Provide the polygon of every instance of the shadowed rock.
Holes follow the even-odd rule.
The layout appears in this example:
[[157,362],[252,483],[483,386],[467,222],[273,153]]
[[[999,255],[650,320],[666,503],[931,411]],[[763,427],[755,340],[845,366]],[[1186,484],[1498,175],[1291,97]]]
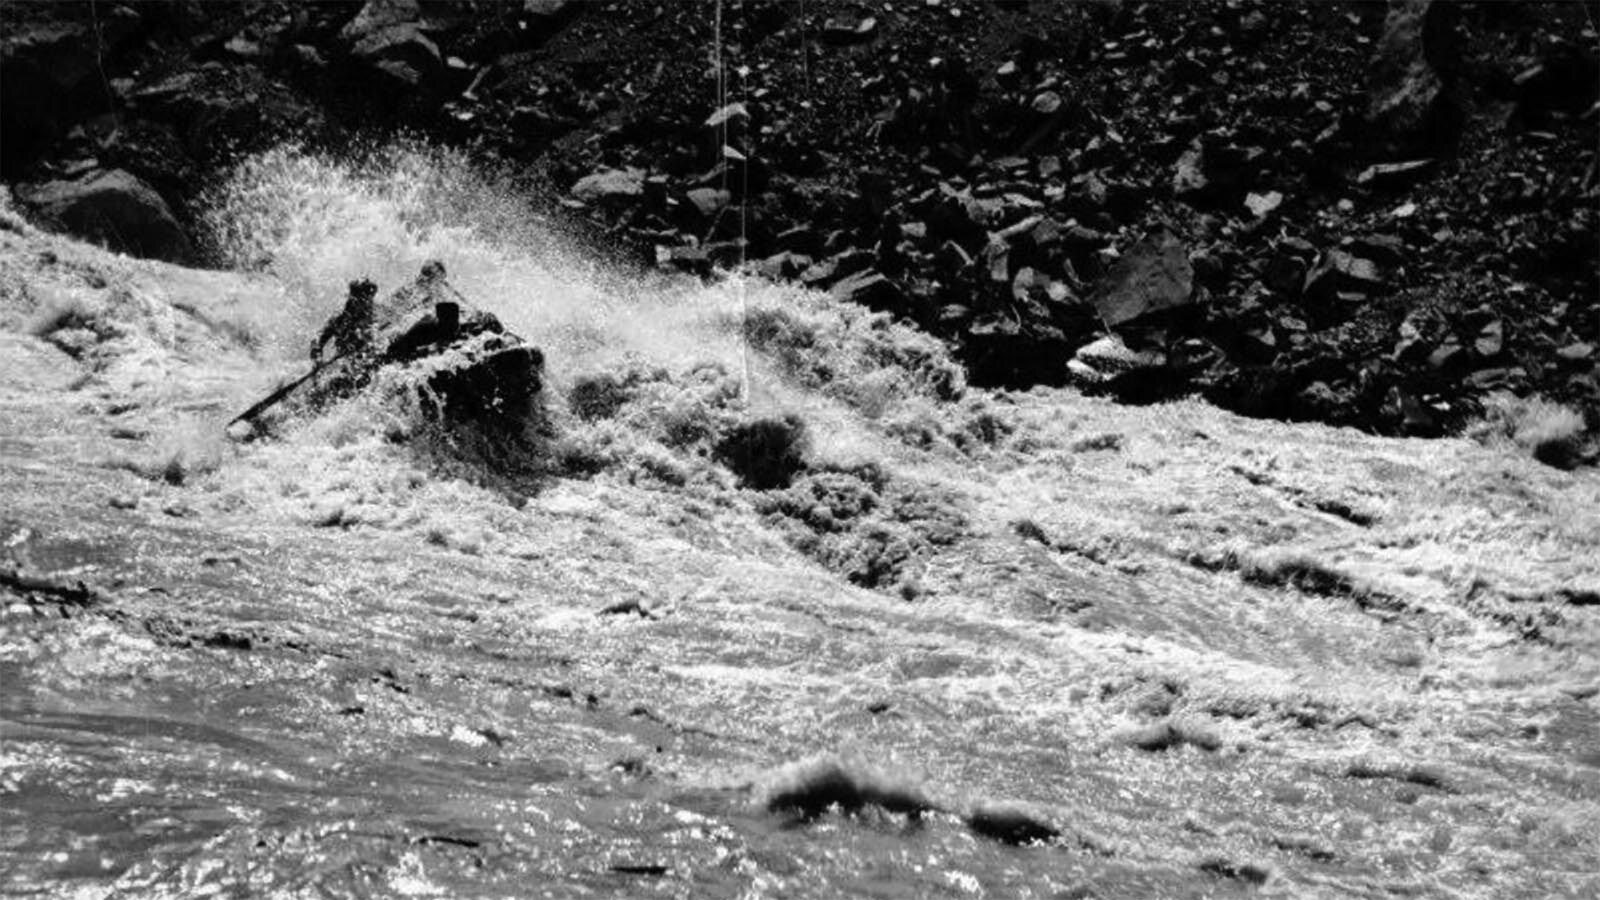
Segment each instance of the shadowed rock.
[[797,813],[806,818],[813,818],[835,807],[845,811],[854,811],[870,805],[895,813],[917,816],[940,808],[927,796],[921,785],[907,778],[889,773],[864,763],[827,755],[793,763],[771,772],[762,791],[762,803],[769,811]]
[[186,260],[193,254],[190,241],[164,200],[150,186],[126,171],[113,169],[93,171],[77,179],[52,181],[18,190],[20,199],[46,220],[75,235],[133,255],[177,262]]
[[768,490],[786,487],[803,468],[806,437],[804,422],[793,413],[780,417],[754,419],[736,425],[720,439],[714,449],[715,458],[735,472],[745,486],[760,490]]
[[1192,297],[1194,272],[1182,242],[1170,233],[1164,231],[1158,235],[1140,242],[1126,252],[1108,274],[1095,304],[1106,325],[1113,328],[1132,322],[1150,314],[1187,305]]
[[970,810],[965,820],[967,824],[974,832],[1001,842],[1018,845],[1044,843],[1060,837],[1061,831],[1036,812],[1021,804],[1006,802],[985,802],[976,805]]
[[1390,4],[1383,34],[1372,58],[1368,116],[1373,122],[1397,139],[1433,143],[1448,139],[1455,111],[1445,91],[1445,84],[1429,59],[1429,43],[1444,33],[1444,5],[1427,0],[1404,0]]

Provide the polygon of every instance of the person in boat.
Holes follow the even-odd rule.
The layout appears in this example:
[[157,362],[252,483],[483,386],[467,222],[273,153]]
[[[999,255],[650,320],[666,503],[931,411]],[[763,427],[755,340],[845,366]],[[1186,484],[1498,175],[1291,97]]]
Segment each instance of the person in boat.
[[370,351],[374,337],[374,330],[376,285],[368,279],[360,279],[349,283],[347,300],[342,310],[327,322],[311,346],[311,357],[314,362],[320,362],[323,347],[333,339],[338,357],[353,357],[363,355]]
[[462,305],[457,299],[436,299],[432,311],[421,315],[402,333],[390,343],[384,355],[385,362],[403,362],[420,358],[440,350],[460,340],[484,333],[504,334],[505,328],[493,314],[469,308],[464,315]]
[[464,298],[447,282],[444,264],[437,260],[430,260],[423,265],[419,275],[413,282],[402,287],[392,294],[386,304],[385,320],[390,323],[439,303],[448,301],[461,304]]

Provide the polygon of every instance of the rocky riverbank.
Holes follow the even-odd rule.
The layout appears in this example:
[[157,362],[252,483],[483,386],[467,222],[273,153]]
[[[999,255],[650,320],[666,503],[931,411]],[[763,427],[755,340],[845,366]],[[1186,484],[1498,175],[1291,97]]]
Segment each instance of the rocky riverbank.
[[39,218],[148,256],[197,261],[215,258],[193,226],[213,177],[246,155],[289,138],[343,153],[398,129],[471,149],[617,258],[701,273],[741,264],[897,316],[946,341],[979,385],[1078,384],[1135,402],[1194,394],[1243,413],[1432,436],[1467,424],[1495,392],[1536,393],[1595,415],[1600,361],[1597,50],[1596,10],[1585,3],[1185,4],[998,2],[558,2],[483,4],[376,0],[361,4],[7,4],[3,15],[4,177]]

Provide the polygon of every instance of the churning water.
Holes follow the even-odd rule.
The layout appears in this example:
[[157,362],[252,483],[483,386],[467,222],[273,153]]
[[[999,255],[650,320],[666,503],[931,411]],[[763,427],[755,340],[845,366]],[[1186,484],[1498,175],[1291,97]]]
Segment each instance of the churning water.
[[[1190,402],[1128,411],[1061,392],[965,393],[946,353],[926,337],[807,292],[735,276],[705,284],[616,270],[561,235],[522,197],[454,152],[404,143],[338,159],[286,147],[248,160],[210,198],[212,246],[243,274],[204,274],[116,258],[14,227],[0,228],[0,286],[6,319],[71,325],[0,336],[0,548],[6,567],[99,588],[94,597],[8,588],[0,631],[0,887],[21,894],[86,897],[821,897],[1584,896],[1598,886],[1597,627],[1589,607],[1538,600],[1561,584],[1593,582],[1595,486],[1459,442],[1410,442],[1237,419]],[[381,397],[354,401],[256,445],[227,445],[216,426],[275,380],[304,370],[307,339],[359,276],[392,290],[439,258],[457,289],[545,351],[562,469],[519,495],[402,438]],[[808,430],[807,466],[788,491],[747,491],[710,451],[711,437],[742,417],[794,413]],[[567,408],[573,387],[609,373],[628,387],[614,410],[586,418]]]

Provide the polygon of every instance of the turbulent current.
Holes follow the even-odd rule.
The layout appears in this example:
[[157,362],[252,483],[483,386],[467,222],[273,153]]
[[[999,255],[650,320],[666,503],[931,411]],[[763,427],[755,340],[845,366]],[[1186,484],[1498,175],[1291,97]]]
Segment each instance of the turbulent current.
[[[55,896],[776,897],[1587,897],[1600,892],[1600,479],[1544,467],[1508,444],[1378,439],[1351,431],[1241,419],[1190,401],[1130,409],[1057,389],[1004,394],[970,389],[943,347],[904,326],[801,290],[731,274],[708,284],[618,271],[565,237],[504,183],[444,151],[401,145],[344,161],[284,149],[249,160],[210,196],[206,225],[225,270],[199,271],[125,258],[43,233],[0,208],[0,887],[11,893]],[[456,288],[545,352],[546,425],[512,465],[428,428],[383,385],[259,442],[228,442],[221,426],[254,398],[305,369],[308,340],[358,276],[396,289],[430,259],[442,259]],[[778,434],[792,463],[767,484],[732,447],[748,433]]]

